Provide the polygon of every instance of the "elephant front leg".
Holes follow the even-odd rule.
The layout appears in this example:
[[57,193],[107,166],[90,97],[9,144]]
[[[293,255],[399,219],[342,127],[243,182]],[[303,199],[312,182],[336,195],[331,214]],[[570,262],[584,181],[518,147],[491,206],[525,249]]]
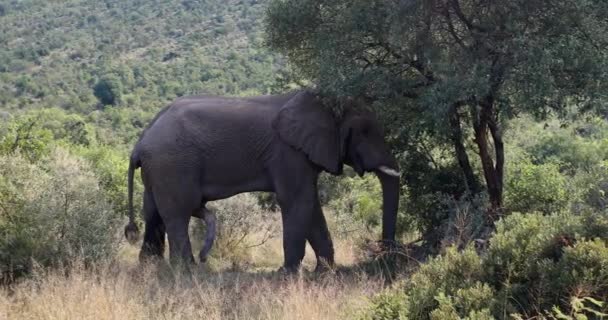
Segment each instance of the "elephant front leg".
[[312,218],[310,231],[307,237],[307,239],[315,253],[317,261],[317,265],[315,269],[316,272],[322,271],[333,267],[335,263],[334,260],[334,249],[333,244],[321,206],[317,199],[314,209]]
[[284,269],[289,272],[297,272],[305,254],[306,235],[310,218],[294,212],[283,214],[283,233]]
[[307,196],[306,193],[294,197],[292,201],[288,201],[289,206],[285,209],[285,204],[281,204],[282,210],[283,234],[284,264],[283,268],[289,272],[294,272],[298,270],[305,254],[305,246],[307,237],[310,233],[311,224],[313,219],[314,199],[312,195]]

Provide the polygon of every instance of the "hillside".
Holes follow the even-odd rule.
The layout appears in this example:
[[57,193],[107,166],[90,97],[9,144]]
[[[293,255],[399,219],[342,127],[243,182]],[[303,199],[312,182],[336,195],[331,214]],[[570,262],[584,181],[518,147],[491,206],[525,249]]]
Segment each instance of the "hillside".
[[274,79],[274,73],[280,64],[275,57],[262,47],[262,17],[265,10],[264,1],[246,0],[212,1],[84,0],[54,1],[31,0],[0,4],[0,108],[5,111],[54,107],[84,115],[113,106],[123,109],[128,114],[134,111],[152,112],[176,96],[193,93],[236,94],[268,91]]

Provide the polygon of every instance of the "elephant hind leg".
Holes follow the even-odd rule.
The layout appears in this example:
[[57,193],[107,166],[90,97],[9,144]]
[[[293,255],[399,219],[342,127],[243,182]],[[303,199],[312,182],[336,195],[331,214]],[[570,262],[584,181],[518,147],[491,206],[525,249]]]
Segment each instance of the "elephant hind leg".
[[[180,187],[169,190],[165,190],[155,191],[155,199],[158,206],[159,212],[165,224],[167,234],[169,242],[169,250],[171,263],[177,266],[182,266],[189,269],[189,265],[194,263],[188,230],[190,219],[193,214],[200,206],[200,195],[195,193],[196,187],[185,180]],[[179,185],[177,183],[168,185]]]
[[160,258],[162,259],[165,247],[165,225],[158,211],[153,195],[149,190],[144,193],[144,201],[143,205],[145,226],[145,230],[143,242],[139,257],[141,262],[150,258]]
[[194,264],[195,262],[192,252],[191,243],[188,234],[190,215],[185,217],[183,216],[172,217],[166,224],[167,231],[170,249],[170,259],[172,264],[188,268],[190,264]]

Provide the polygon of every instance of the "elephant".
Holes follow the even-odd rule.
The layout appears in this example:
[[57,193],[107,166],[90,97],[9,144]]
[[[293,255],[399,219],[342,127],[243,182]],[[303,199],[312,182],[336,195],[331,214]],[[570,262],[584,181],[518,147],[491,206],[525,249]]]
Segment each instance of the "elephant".
[[[382,242],[389,244],[394,242],[399,198],[399,174],[397,162],[385,141],[383,129],[373,112],[361,107],[359,100],[351,98],[344,100],[342,113],[336,113],[326,106],[328,100],[312,89],[302,89],[283,94],[245,97],[187,96],[178,98],[158,113],[141,135],[131,153],[128,172],[129,221],[125,229],[125,236],[133,242],[138,236],[138,229],[134,221],[133,204],[133,172],[140,167],[144,186],[143,205],[145,228],[140,257],[163,256],[165,233],[168,237],[170,260],[194,263],[188,231],[191,216],[206,218],[206,202],[227,198],[240,193],[257,191],[274,192],[281,212],[284,262],[281,270],[297,271],[304,257],[306,241],[311,245],[317,260],[316,271],[334,265],[334,247],[319,200],[317,184],[319,174],[324,171],[334,175],[342,174],[344,165],[351,166],[359,176],[371,171],[380,179],[383,196],[382,223]],[[207,251],[200,254],[201,261],[207,253],[213,238],[207,235],[205,247]],[[215,233],[215,217],[209,218],[210,228]]]

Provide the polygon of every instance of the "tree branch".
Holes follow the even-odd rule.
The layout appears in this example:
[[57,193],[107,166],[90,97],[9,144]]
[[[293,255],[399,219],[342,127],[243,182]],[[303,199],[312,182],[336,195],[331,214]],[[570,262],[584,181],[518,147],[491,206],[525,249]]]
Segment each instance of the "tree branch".
[[488,32],[487,31],[486,29],[480,26],[474,24],[466,17],[461,8],[459,0],[449,0],[454,10],[454,12],[461,22],[465,24],[465,25],[470,31],[474,31],[484,33]]

